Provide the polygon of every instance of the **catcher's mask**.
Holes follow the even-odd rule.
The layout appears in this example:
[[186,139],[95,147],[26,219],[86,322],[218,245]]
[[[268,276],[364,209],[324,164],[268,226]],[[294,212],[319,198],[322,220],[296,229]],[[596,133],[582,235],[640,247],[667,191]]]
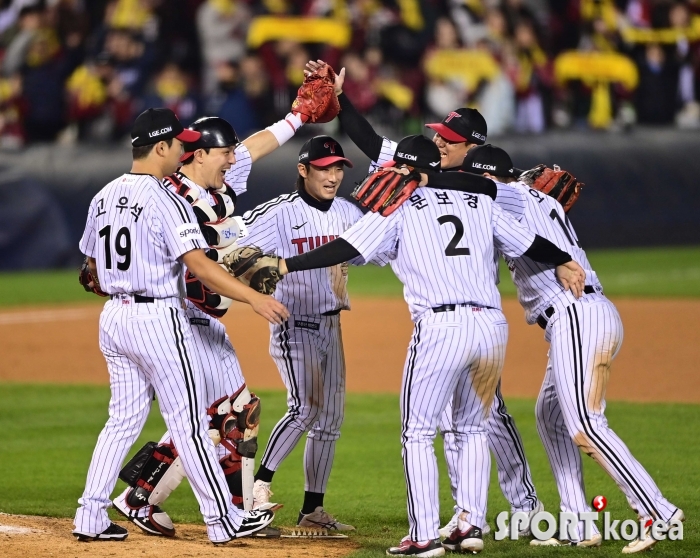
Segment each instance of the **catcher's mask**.
[[436,171],[440,169],[441,159],[439,149],[434,142],[422,135],[411,135],[403,138],[398,144],[392,160],[382,165],[384,167],[397,167],[406,166],[412,169],[427,171]]
[[180,157],[180,162],[186,161],[198,149],[218,148],[236,146],[240,143],[239,139],[232,125],[224,119],[217,117],[203,117],[194,122],[189,129],[200,133],[200,138],[194,142],[184,144],[184,154]]
[[475,147],[469,150],[462,163],[461,170],[470,173],[483,175],[487,173],[497,177],[514,178],[518,178],[510,156],[502,149],[489,144],[485,145]]

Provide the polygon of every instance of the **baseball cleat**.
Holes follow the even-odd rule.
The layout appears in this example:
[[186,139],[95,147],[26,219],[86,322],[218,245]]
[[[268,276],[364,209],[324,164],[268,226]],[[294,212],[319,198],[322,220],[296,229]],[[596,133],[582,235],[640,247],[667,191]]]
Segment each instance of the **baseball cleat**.
[[[447,524],[439,529],[439,533],[442,538],[448,538],[453,531],[457,528],[458,523],[459,513],[455,513]],[[481,531],[483,536],[490,533],[490,527],[487,523]]]
[[445,555],[445,550],[441,544],[439,538],[421,543],[409,539],[409,537],[404,537],[398,546],[387,549],[385,553],[389,556],[403,556],[426,557],[424,558],[443,556]]
[[126,496],[127,492],[121,494],[113,501],[113,505],[116,511],[145,532],[151,535],[171,537],[175,537],[175,529],[171,519],[159,506],[149,505],[139,508],[133,508],[128,505],[126,501]]
[[231,539],[219,541],[211,541],[215,545],[222,545],[227,543],[234,539],[236,539],[252,535],[266,528],[274,519],[274,512],[267,510],[250,510],[244,512],[245,516],[240,527],[234,531],[234,535]]
[[563,546],[586,547],[600,547],[602,542],[602,537],[598,532],[591,537],[593,538],[580,541],[572,541],[564,539],[551,538],[543,541],[535,539],[530,541],[530,546]]
[[276,511],[284,505],[270,502],[270,499],[273,494],[271,490],[271,483],[258,480],[256,480],[253,487],[253,509],[264,510],[269,510]]
[[[631,542],[622,549],[622,554],[630,554],[644,551],[652,548],[658,541],[651,536],[651,530],[652,524],[650,521],[644,530],[644,538],[637,538]],[[671,521],[676,521],[685,522],[685,517],[684,513],[681,509],[677,509],[671,517]]]
[[303,527],[316,527],[333,531],[350,531],[355,530],[355,527],[347,524],[340,523],[320,506],[318,506],[311,514],[303,514],[300,510],[297,525]]
[[465,522],[467,527],[463,531],[458,527],[453,530],[449,537],[442,542],[442,547],[451,551],[464,551],[474,553],[474,554],[482,551],[484,547],[482,530],[477,527],[472,526]]
[[128,531],[124,528],[114,523],[111,523],[103,532],[98,534],[92,533],[82,533],[75,530],[71,533],[81,542],[96,541],[122,541],[126,539],[128,535]]
[[[545,510],[543,503],[539,500],[536,505],[532,510],[528,512],[528,526],[518,532],[518,537],[529,537],[531,534],[530,526],[532,519],[535,514]],[[511,514],[511,515],[515,512],[512,512]]]

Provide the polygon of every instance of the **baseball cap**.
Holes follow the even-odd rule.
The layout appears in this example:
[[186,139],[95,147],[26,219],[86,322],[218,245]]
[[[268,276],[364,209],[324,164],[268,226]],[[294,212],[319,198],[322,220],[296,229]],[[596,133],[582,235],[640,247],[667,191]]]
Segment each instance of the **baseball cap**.
[[478,110],[469,108],[460,108],[451,112],[445,117],[441,123],[431,123],[426,125],[448,141],[459,142],[467,142],[479,145],[485,144],[487,133],[487,125],[485,120]]
[[474,147],[467,152],[461,167],[462,171],[478,174],[488,173],[494,176],[518,178],[510,156],[502,149],[486,143],[486,145]]
[[166,108],[151,108],[141,113],[136,119],[132,127],[131,133],[132,143],[132,147],[140,147],[154,144],[160,141],[176,138],[184,142],[193,142],[199,139],[201,133],[191,130],[186,131],[173,111]]
[[305,142],[299,153],[299,163],[306,164],[312,164],[319,167],[325,167],[337,162],[342,161],[347,166],[352,168],[353,164],[350,160],[344,157],[344,153],[341,144],[328,135],[320,135],[312,138]]
[[392,160],[382,166],[388,167],[395,166],[404,164],[408,166],[423,169],[439,169],[441,160],[440,155],[440,151],[434,142],[422,135],[411,135],[403,138],[398,144]]

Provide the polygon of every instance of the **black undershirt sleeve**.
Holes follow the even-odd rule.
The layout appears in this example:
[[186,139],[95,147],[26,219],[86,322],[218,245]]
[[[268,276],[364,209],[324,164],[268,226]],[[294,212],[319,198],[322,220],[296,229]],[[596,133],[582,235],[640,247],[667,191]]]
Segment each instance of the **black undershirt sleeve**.
[[288,271],[293,272],[333,266],[356,258],[361,255],[352,245],[342,238],[338,238],[330,242],[306,253],[285,259]]
[[380,155],[383,141],[383,137],[376,133],[371,125],[357,110],[344,93],[338,96],[341,109],[338,118],[345,132],[356,145],[373,161],[377,161]]
[[536,234],[535,239],[530,247],[523,255],[535,261],[540,263],[558,266],[573,260],[568,253],[561,250],[550,241]]
[[497,193],[497,188],[495,182],[485,177],[470,173],[462,172],[441,172],[439,173],[433,173],[428,175],[427,187],[437,189],[458,191],[475,194],[485,194],[495,200]]

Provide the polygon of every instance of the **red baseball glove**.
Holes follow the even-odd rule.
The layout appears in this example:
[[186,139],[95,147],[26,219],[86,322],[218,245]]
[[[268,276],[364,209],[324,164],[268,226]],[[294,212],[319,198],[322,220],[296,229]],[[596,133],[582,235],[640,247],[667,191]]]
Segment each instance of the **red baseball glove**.
[[91,273],[88,263],[88,257],[86,256],[79,271],[79,282],[87,292],[91,292],[99,296],[104,297],[110,296],[101,290],[98,279]]
[[305,122],[320,123],[329,122],[335,118],[340,110],[339,102],[334,92],[335,72],[328,64],[323,64],[315,71],[306,76],[292,105],[292,112],[300,115]]
[[561,169],[558,165],[553,165],[553,169],[541,164],[521,174],[519,179],[534,188],[558,200],[567,214],[577,200],[584,185],[580,182],[570,173]]
[[383,216],[390,215],[411,196],[420,183],[421,177],[417,171],[412,171],[407,175],[386,169],[379,169],[365,178],[355,189],[352,193],[352,197],[358,201],[362,207],[368,208],[373,212],[378,212]]

